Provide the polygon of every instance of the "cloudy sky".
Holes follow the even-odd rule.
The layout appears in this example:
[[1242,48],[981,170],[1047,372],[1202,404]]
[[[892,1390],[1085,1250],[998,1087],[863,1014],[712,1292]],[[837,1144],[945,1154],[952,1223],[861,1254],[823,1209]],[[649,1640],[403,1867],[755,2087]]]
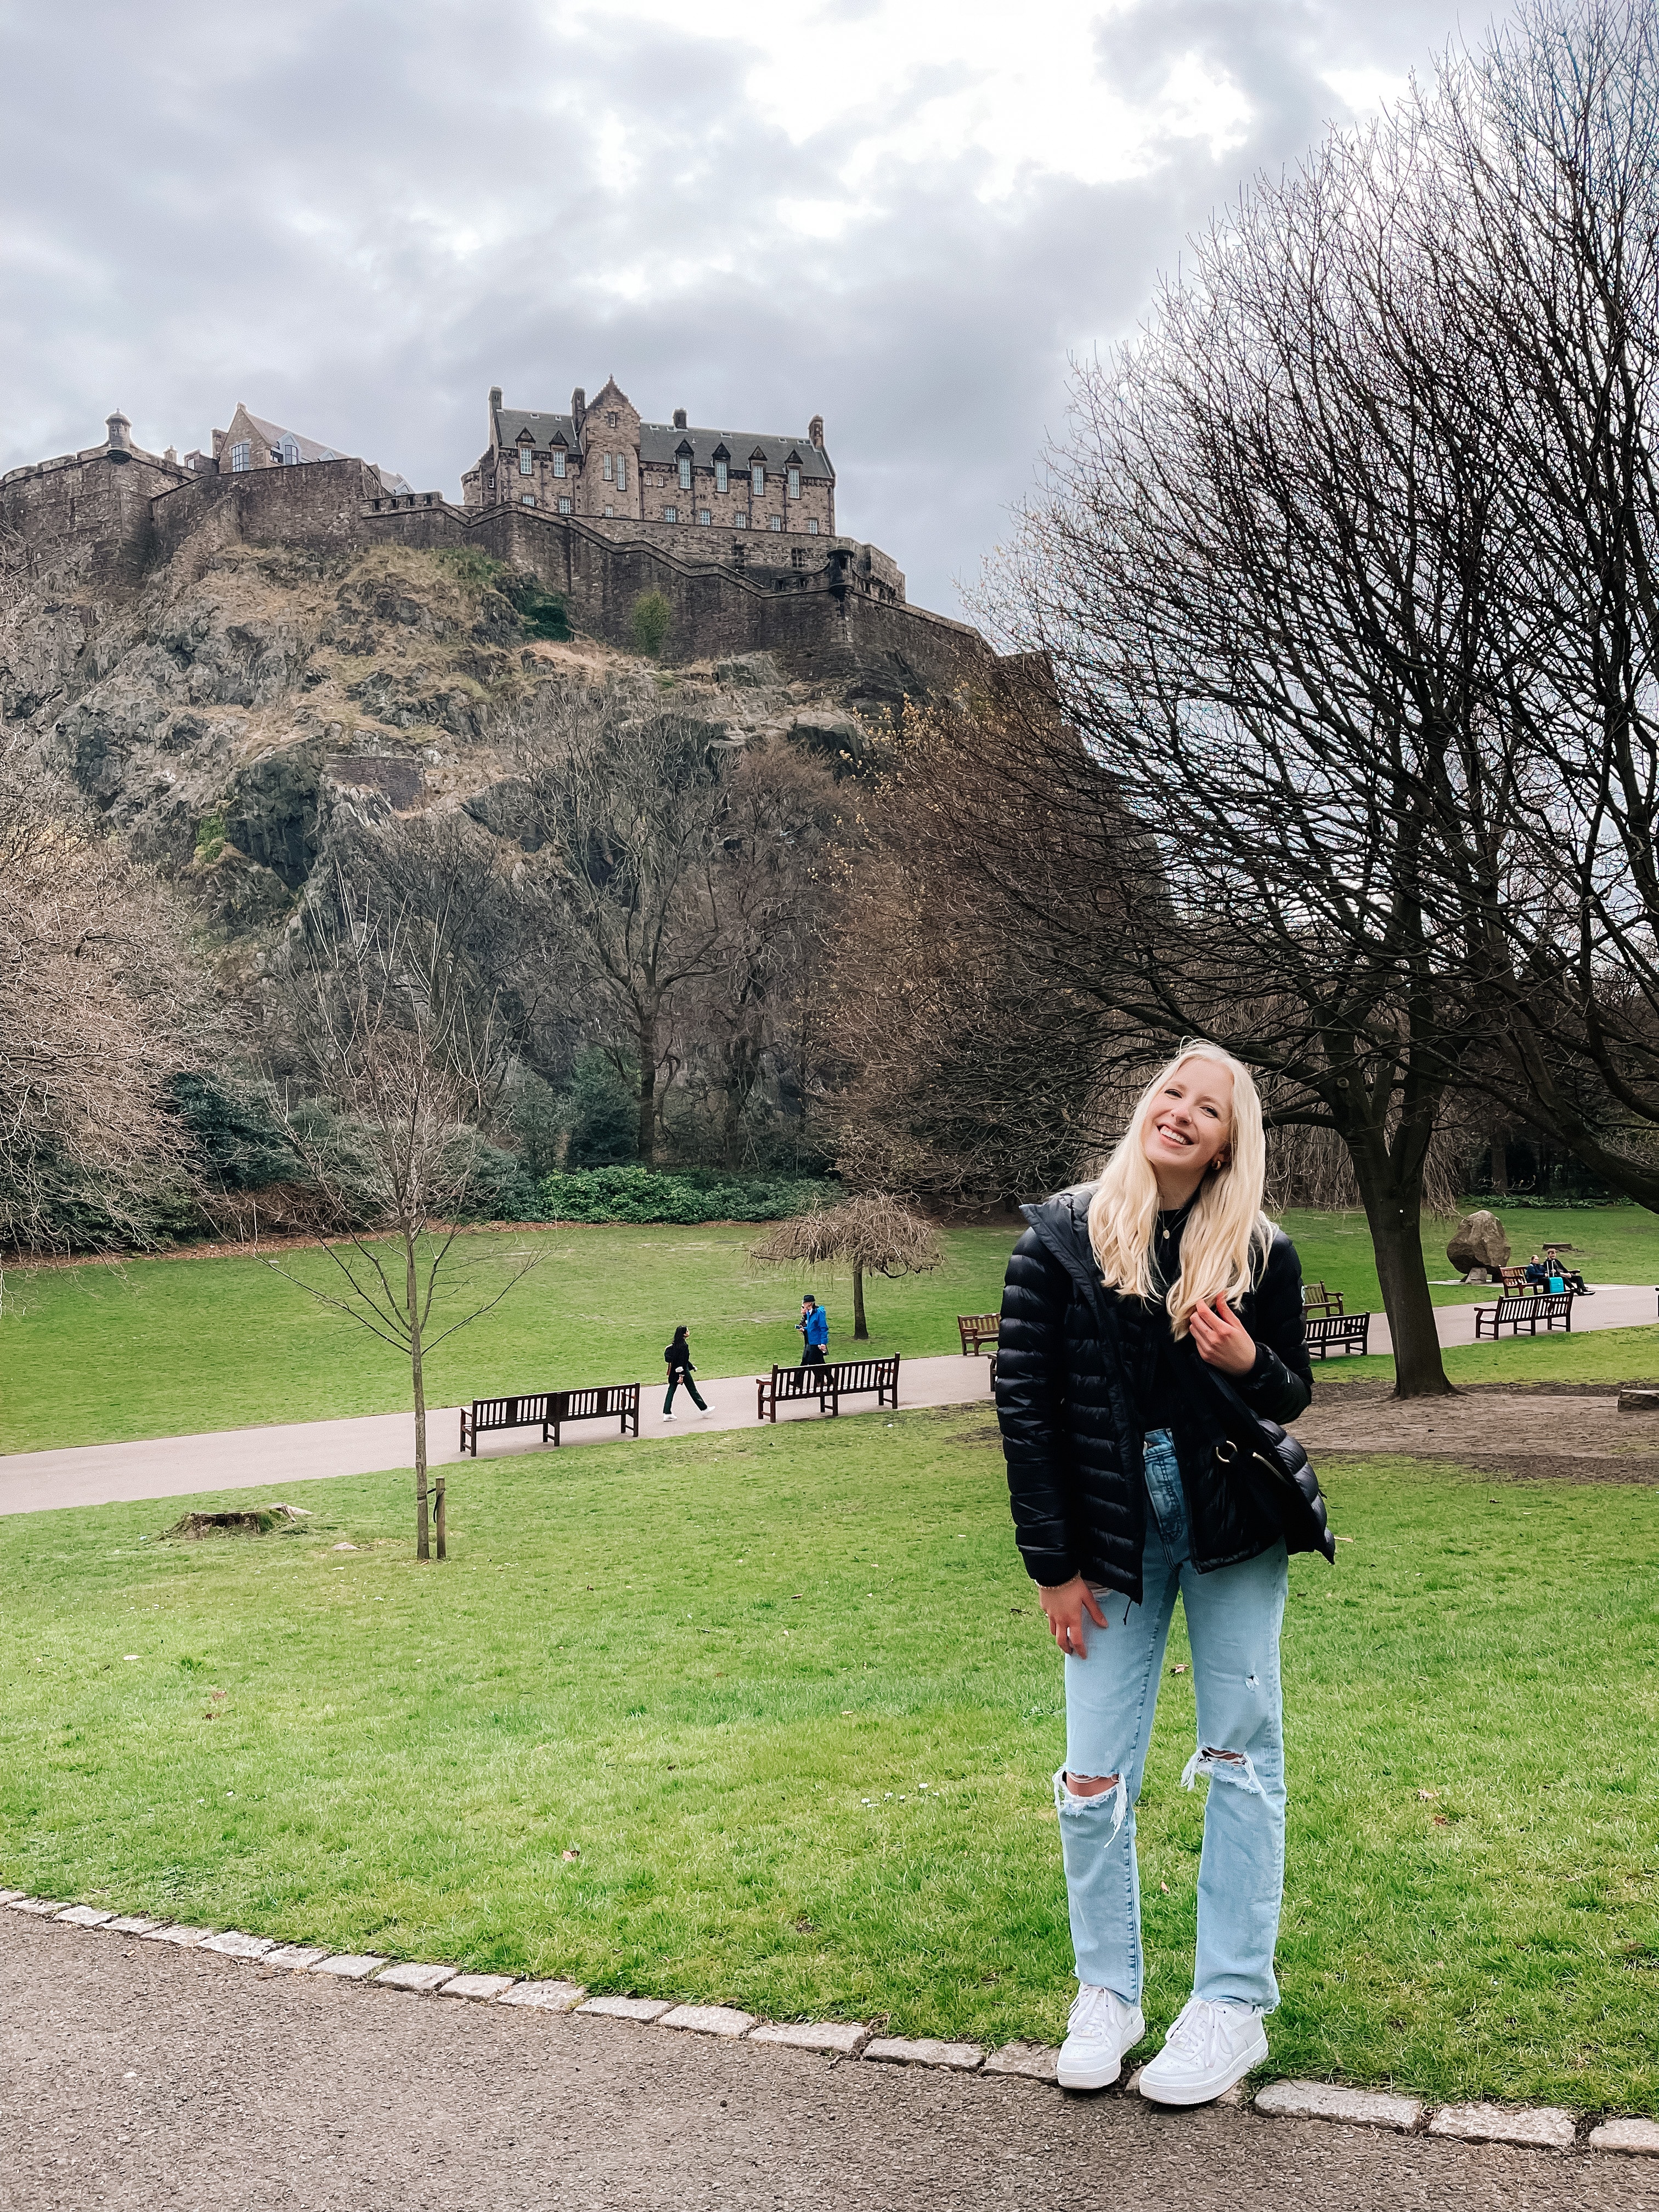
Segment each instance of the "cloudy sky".
[[1046,433],[1063,418],[1067,357],[1128,332],[1186,235],[1257,169],[1291,161],[1329,123],[1364,114],[1454,34],[1479,35],[1496,0],[251,0],[234,10],[201,0],[0,0],[0,470],[95,441],[118,403],[146,447],[204,446],[241,398],[255,411],[449,493],[482,447],[489,385],[520,406],[559,407],[613,373],[646,416],[775,431],[825,415],[842,530],[884,544],[908,571],[913,599],[951,612],[1031,477]]

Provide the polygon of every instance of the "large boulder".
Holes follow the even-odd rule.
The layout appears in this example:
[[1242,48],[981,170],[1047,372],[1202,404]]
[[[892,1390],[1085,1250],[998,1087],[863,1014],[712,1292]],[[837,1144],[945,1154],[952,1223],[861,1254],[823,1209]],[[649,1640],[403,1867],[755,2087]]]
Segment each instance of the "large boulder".
[[1510,1262],[1511,1245],[1500,1220],[1488,1210],[1480,1209],[1461,1218],[1446,1248],[1448,1258],[1462,1276],[1477,1281],[1498,1279],[1499,1270]]

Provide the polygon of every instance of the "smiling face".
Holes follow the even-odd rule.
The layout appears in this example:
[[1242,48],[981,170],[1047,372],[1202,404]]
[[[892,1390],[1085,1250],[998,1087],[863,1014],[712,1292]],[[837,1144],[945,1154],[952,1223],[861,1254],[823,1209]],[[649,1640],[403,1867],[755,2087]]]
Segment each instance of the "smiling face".
[[1143,1123],[1142,1150],[1158,1181],[1161,1206],[1182,1206],[1195,1192],[1213,1164],[1225,1164],[1231,1127],[1232,1078],[1228,1067],[1196,1056],[1182,1062],[1163,1085]]

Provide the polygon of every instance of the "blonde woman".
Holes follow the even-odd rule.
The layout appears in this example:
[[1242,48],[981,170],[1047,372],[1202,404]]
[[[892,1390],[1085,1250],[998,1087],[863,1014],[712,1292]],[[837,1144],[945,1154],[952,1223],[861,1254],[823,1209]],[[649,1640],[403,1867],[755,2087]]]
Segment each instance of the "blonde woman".
[[1194,1042],[1145,1091],[1100,1180],[1024,1209],[1030,1226],[1011,1258],[1000,1323],[996,1392],[1018,1543],[1065,1662],[1066,1762],[1054,1778],[1079,1987],[1058,2072],[1067,2087],[1104,2087],[1146,2031],[1134,1818],[1175,1600],[1182,1597],[1192,1650],[1198,1745],[1182,1780],[1207,1777],[1194,1993],[1139,2080],[1141,2094],[1166,2105],[1194,2106],[1218,2097],[1267,2056],[1262,2018],[1279,2001],[1273,1960],[1282,1890],[1285,1790],[1279,1648],[1287,1580],[1287,1544],[1272,1502],[1216,1462],[1232,1413],[1285,1423],[1311,1399],[1296,1250],[1262,1214],[1265,1152],[1261,1103],[1249,1070],[1215,1046]]

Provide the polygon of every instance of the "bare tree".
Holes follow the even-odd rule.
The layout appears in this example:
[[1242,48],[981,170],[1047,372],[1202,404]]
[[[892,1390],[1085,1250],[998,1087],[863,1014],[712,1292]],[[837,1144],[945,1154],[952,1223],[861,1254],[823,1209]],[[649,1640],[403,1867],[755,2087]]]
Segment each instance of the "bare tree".
[[[538,1262],[539,1253],[521,1249],[489,1262],[458,1256],[457,1216],[465,1213],[478,1185],[478,1126],[489,1124],[502,1074],[491,1005],[473,1003],[467,976],[434,954],[429,936],[404,913],[382,914],[337,878],[334,931],[314,930],[290,1000],[294,1051],[301,1081],[289,1085],[282,1115],[287,1139],[345,1228],[321,1243],[333,1275],[313,1281],[295,1255],[266,1255],[266,1264],[329,1309],[348,1317],[409,1360],[414,1411],[417,1559],[430,1557],[425,1361],[441,1343],[493,1310]],[[439,1474],[435,1488],[437,1558],[447,1556],[446,1479]],[[494,1284],[477,1281],[486,1264],[497,1270]],[[318,1117],[319,1101],[339,1118]]]
[[0,1248],[44,1249],[64,1243],[66,1218],[77,1218],[80,1235],[98,1243],[147,1242],[158,1194],[188,1198],[192,1181],[188,1141],[169,1101],[170,1080],[191,1061],[191,1036],[208,1024],[206,982],[171,899],[88,823],[76,799],[13,744],[0,752]]
[[1463,326],[1500,441],[1504,558],[1487,596],[1510,634],[1485,736],[1511,796],[1499,838],[1480,817],[1480,787],[1448,791],[1449,812],[1462,818],[1448,847],[1481,855],[1486,866],[1446,874],[1440,915],[1443,940],[1460,957],[1464,988],[1490,1014],[1492,1047],[1466,1069],[1512,1112],[1555,1136],[1616,1189],[1659,1209],[1659,11],[1651,0],[1528,0],[1477,56],[1453,55],[1414,105],[1412,128],[1436,161],[1437,193],[1422,203],[1416,257]]
[[[1447,1390],[1419,1237],[1425,1165],[1446,1088],[1484,1039],[1487,1009],[1462,987],[1462,946],[1443,946],[1449,881],[1486,886],[1501,869],[1515,769],[1491,721],[1516,652],[1516,625],[1493,605],[1513,516],[1497,492],[1504,463],[1503,399],[1413,247],[1428,185],[1414,135],[1383,125],[1361,140],[1334,138],[1284,185],[1263,185],[1198,246],[1140,343],[1077,374],[1073,427],[994,595],[1006,629],[1051,662],[1069,731],[1014,732],[1009,749],[1037,805],[1099,824],[1095,894],[1069,911],[1039,886],[1028,900],[1056,951],[1072,945],[1091,988],[1140,1036],[1209,1033],[1268,1076],[1273,1119],[1334,1127],[1346,1143],[1372,1233],[1402,1396]],[[1155,837],[1165,903],[1117,891],[1113,810]]]
[[849,1267],[853,1279],[855,1342],[869,1340],[864,1297],[864,1279],[866,1273],[889,1278],[936,1270],[943,1262],[943,1251],[933,1226],[912,1206],[889,1193],[873,1192],[784,1221],[751,1249],[750,1257],[762,1265]]
[[526,843],[521,896],[539,912],[540,958],[566,978],[578,998],[599,1007],[604,1036],[619,1069],[637,1077],[639,1158],[648,1164],[658,1156],[664,1092],[694,1050],[717,1061],[717,1086],[726,1097],[728,1148],[769,1050],[789,1025],[802,978],[810,975],[817,921],[810,874],[834,800],[830,779],[780,741],[747,747],[728,741],[707,724],[615,684],[605,690],[548,686],[519,726]]

